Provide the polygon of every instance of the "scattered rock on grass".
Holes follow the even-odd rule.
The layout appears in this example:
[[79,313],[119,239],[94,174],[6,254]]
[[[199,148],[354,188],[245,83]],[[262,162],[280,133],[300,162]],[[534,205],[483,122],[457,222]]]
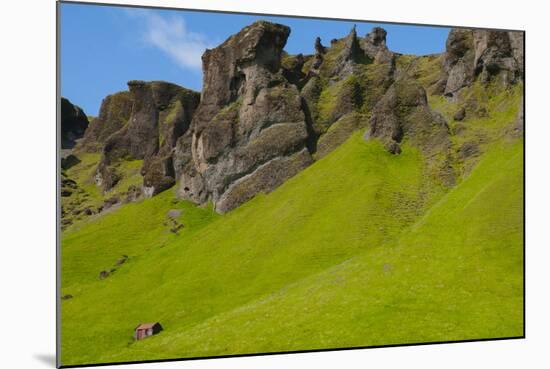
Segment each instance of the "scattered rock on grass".
[[170,218],[175,219],[180,217],[182,213],[182,210],[178,209],[170,209],[167,214],[167,217]]
[[141,187],[134,185],[130,185],[128,188],[124,202],[125,203],[133,202],[139,200],[142,196],[142,192]]
[[170,229],[171,232],[177,234],[180,229],[184,228],[184,225],[182,224],[179,224],[175,225],[171,228]]
[[99,279],[103,279],[107,278],[110,274],[111,273],[105,270],[104,270],[99,273]]
[[127,255],[123,255],[120,259],[117,260],[116,265],[119,266],[123,264],[128,260],[128,256]]
[[453,119],[456,121],[461,121],[465,118],[466,112],[464,107],[462,107],[455,113]]
[[103,205],[103,209],[107,209],[113,206],[114,205],[119,203],[119,197],[115,195],[105,200]]

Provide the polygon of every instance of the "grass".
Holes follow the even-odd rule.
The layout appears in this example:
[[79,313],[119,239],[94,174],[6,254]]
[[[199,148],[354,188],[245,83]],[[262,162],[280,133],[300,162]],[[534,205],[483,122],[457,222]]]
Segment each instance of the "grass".
[[[274,292],[289,284],[333,266],[370,247],[377,247],[393,239],[419,216],[425,203],[417,194],[427,186],[422,175],[422,159],[420,153],[411,148],[397,158],[389,154],[375,141],[365,143],[360,132],[331,154],[290,180],[270,195],[261,195],[223,217],[204,214],[205,210],[186,205],[209,223],[199,230],[190,224],[180,236],[172,236],[161,224],[170,205],[170,191],[140,203],[127,205],[73,232],[66,232],[63,239],[63,270],[62,293],[76,296],[63,302],[64,363],[81,363],[98,360],[116,360],[110,356],[122,351],[131,356],[136,355],[133,344],[126,350],[134,325],[139,321],[158,320],[175,332]],[[108,279],[98,280],[98,273],[113,264],[122,253],[130,256],[130,261]],[[89,340],[98,341],[87,348]],[[333,214],[346,214],[337,218]]]
[[[377,140],[364,141],[362,131],[357,131],[342,144],[269,194],[261,194],[222,217],[212,210],[174,199],[173,191],[119,207],[71,226],[62,233],[61,294],[74,296],[62,301],[62,364],[67,365],[280,351],[519,336],[523,334],[523,140],[506,133],[514,120],[521,97],[521,85],[507,91],[474,85],[453,102],[441,97],[429,96],[429,104],[449,120],[455,157],[463,143],[473,142],[480,147],[477,156],[453,160],[462,175],[451,190],[429,171],[434,160],[404,140],[401,155],[390,155]],[[92,179],[98,158],[91,154],[67,172],[94,202],[103,199]],[[159,321],[165,329],[159,335],[137,342],[132,339],[133,330],[139,322]],[[343,83],[326,87],[318,105],[322,114],[329,115]],[[119,169],[128,174],[117,187],[121,191],[139,177],[140,162],[124,162]],[[487,115],[467,114],[464,122],[453,122],[454,112],[473,98],[478,103],[469,114],[483,108]],[[166,212],[177,208],[183,212],[178,221],[186,225],[177,235],[171,232]],[[382,67],[369,65],[360,77],[373,81],[385,77]],[[416,67],[423,71],[432,69],[436,61],[421,59]],[[99,279],[100,271],[116,268],[106,279]],[[337,125],[326,130],[334,135],[341,128]],[[124,254],[129,258],[121,265],[115,265]]]
[[[455,154],[466,144],[472,144],[479,147],[480,152],[484,152],[495,140],[502,139],[511,123],[515,122],[520,104],[523,97],[522,91],[523,86],[519,84],[510,89],[503,89],[496,86],[489,86],[493,91],[489,96],[485,96],[484,87],[477,81],[473,87],[462,92],[461,96],[455,101],[450,101],[442,96],[427,96],[430,106],[445,117],[453,134],[451,139]],[[466,161],[457,158],[454,164],[459,173],[466,176],[477,162],[478,158]],[[458,122],[453,119],[454,113],[461,107],[466,106],[471,98],[477,102],[474,109],[469,108],[464,121]],[[487,112],[481,116],[477,113],[480,109]]]
[[[168,333],[138,344],[136,353],[164,357],[217,355],[292,350],[299,348],[315,349],[422,342],[519,336],[523,335],[522,266],[522,219],[521,143],[499,147],[486,156],[471,177],[446,196],[397,240],[388,240],[383,247],[368,247],[360,254],[237,308],[212,317],[197,325],[176,333]],[[130,358],[130,355],[119,354],[110,358]]]
[[[100,187],[96,185],[94,178],[101,154],[97,153],[91,153],[79,152],[77,156],[81,162],[65,171],[66,176],[75,181],[78,185],[78,190],[74,192],[70,197],[62,197],[62,205],[69,211],[65,218],[69,219],[74,223],[69,227],[78,227],[81,223],[89,220],[88,217],[82,215],[82,211],[87,208],[91,208],[95,211],[102,205],[105,199],[115,196],[120,196],[122,199],[129,187],[133,185],[138,186],[142,184],[143,178],[139,172],[144,160],[129,160],[121,161],[114,167],[121,176],[121,180],[110,191],[103,193]],[[74,209],[81,212],[78,214],[73,214]]]
[[[423,158],[419,152],[407,146],[399,157],[387,153],[377,141],[364,142],[359,131],[344,144],[269,195],[261,195],[222,217],[184,202],[173,204],[170,191],[138,203],[127,205],[63,237],[62,293],[75,296],[62,304],[63,363],[72,364],[288,350],[299,348],[320,348],[521,335],[521,307],[521,219],[521,142],[496,145],[468,178],[447,195],[423,176]],[[159,320],[166,329],[158,336],[139,342],[131,342],[132,329],[140,322]],[[176,237],[162,225],[168,208],[183,207],[184,232]],[[98,280],[98,272],[113,265],[122,253],[130,256],[129,261],[106,280]]]

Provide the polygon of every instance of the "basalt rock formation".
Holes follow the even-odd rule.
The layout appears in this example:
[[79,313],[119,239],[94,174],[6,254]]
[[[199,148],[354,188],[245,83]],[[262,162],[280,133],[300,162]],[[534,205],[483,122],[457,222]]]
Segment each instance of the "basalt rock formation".
[[[179,180],[178,195],[199,204],[212,201],[217,211],[223,213],[236,207],[260,192],[269,192],[317,159],[322,157],[342,143],[356,130],[371,125],[371,136],[382,138],[391,153],[399,153],[399,143],[403,137],[414,137],[416,132],[423,133],[423,128],[415,127],[412,120],[422,117],[425,128],[436,126],[438,134],[446,134],[446,123],[429,108],[423,88],[404,78],[396,82],[395,54],[388,50],[386,43],[386,31],[378,27],[361,39],[354,27],[345,38],[332,40],[330,46],[324,46],[318,37],[315,41],[315,55],[289,55],[282,51],[291,30],[286,26],[264,22],[256,22],[203,55],[204,85],[201,101],[188,132],[179,139],[175,149],[174,162],[176,176]],[[403,86],[407,86],[407,92],[399,91]],[[395,113],[393,109],[402,109],[400,114]]]
[[200,94],[166,82],[129,81],[129,90],[108,96],[104,100],[98,117],[93,120],[74,150],[85,152],[101,152],[102,156],[96,172],[96,181],[107,194],[120,180],[119,165],[126,160],[142,160],[143,185],[139,187],[133,184],[127,194],[128,201],[144,196],[152,196],[177,184],[176,192],[179,197],[201,205],[211,201],[216,211],[223,213],[233,209],[261,192],[269,192],[340,145],[357,130],[364,130],[366,139],[379,139],[390,153],[397,155],[404,149],[404,142],[416,147],[427,157],[433,157],[431,171],[440,175],[442,184],[454,184],[449,123],[428,105],[427,88],[430,96],[445,95],[444,99],[459,101],[458,108],[449,119],[465,125],[472,114],[483,114],[481,107],[472,106],[459,95],[461,90],[479,80],[484,86],[496,81],[505,88],[523,80],[523,35],[517,32],[453,29],[449,34],[445,53],[420,57],[403,55],[390,51],[386,44],[386,31],[378,26],[361,38],[355,27],[343,38],[331,40],[328,46],[318,37],[314,42],[314,55],[290,55],[283,50],[291,30],[286,26],[258,20],[202,55],[203,71],[203,90]]
[[61,114],[60,118],[61,122],[61,149],[70,149],[74,147],[78,139],[82,138],[89,124],[87,116],[80,107],[73,105],[68,99],[61,97]]
[[177,146],[176,172],[180,177],[180,186],[178,192],[183,198],[199,203],[211,200],[219,212],[224,212],[237,206],[261,191],[270,191],[311,163],[312,159],[306,145],[308,137],[308,128],[301,106],[301,100],[298,89],[284,77],[281,68],[281,57],[290,29],[286,26],[264,22],[256,22],[230,38],[217,48],[206,51],[203,57],[204,80],[201,102],[193,119],[190,133],[179,139]]
[[[116,166],[121,161],[130,159],[137,160],[144,160],[141,172],[144,178],[143,190],[146,196],[152,196],[172,186],[175,182],[175,175],[172,162],[173,149],[178,138],[188,130],[193,114],[199,102],[199,94],[195,92],[167,82],[156,82],[130,81],[128,98],[131,104],[127,122],[118,130],[107,137],[103,146],[101,161],[97,170],[96,183],[102,187],[104,191],[110,190],[120,179]],[[116,118],[115,122],[122,121],[127,110],[121,109],[121,113]],[[122,103],[123,107],[127,107],[126,103]]]
[[382,140],[389,152],[396,154],[402,152],[399,143],[406,138],[415,145],[427,151],[437,150],[444,153],[449,143],[449,135],[447,123],[444,118],[429,107],[425,90],[414,80],[404,77],[395,81],[375,107],[370,122],[370,136],[377,137]]
[[441,79],[441,92],[447,96],[453,96],[463,87],[471,85],[476,78],[485,83],[496,79],[506,86],[514,84],[523,79],[523,67],[524,63],[523,48],[523,34],[519,32],[512,32],[488,30],[452,29],[446,43],[446,50],[443,65],[443,75]]
[[128,122],[132,109],[133,102],[128,91],[123,91],[108,96],[103,99],[100,109],[98,117],[92,120],[83,138],[76,147],[77,150],[87,152],[101,152],[105,143],[110,136],[125,126]]

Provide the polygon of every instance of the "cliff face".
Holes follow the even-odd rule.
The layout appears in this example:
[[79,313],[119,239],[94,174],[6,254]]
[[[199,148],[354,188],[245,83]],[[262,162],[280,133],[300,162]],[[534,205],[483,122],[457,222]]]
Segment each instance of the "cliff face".
[[[103,145],[102,152],[102,157],[97,170],[96,183],[108,192],[119,180],[120,176],[116,168],[117,163],[124,160],[144,160],[141,172],[144,178],[143,191],[146,196],[152,196],[172,186],[175,182],[175,177],[172,161],[172,155],[176,140],[188,130],[193,113],[199,102],[199,94],[170,83],[157,82],[130,81],[128,98],[131,103],[131,110],[121,109],[113,123],[122,122],[127,114],[129,119],[121,128],[108,136]],[[128,106],[123,102],[123,108]],[[107,125],[113,121],[109,120]]]
[[364,110],[372,108],[393,81],[394,55],[386,47],[384,30],[377,28],[363,38],[358,37],[354,28],[346,38],[333,41],[330,47],[322,46],[320,38],[315,41],[316,54],[291,56],[282,51],[291,30],[286,26],[264,22],[256,22],[203,55],[204,86],[199,107],[193,119],[190,131],[178,140],[174,161],[176,174],[180,181],[177,193],[183,198],[198,203],[212,201],[219,212],[231,210],[260,192],[269,192],[313,162],[315,157],[324,156],[341,143],[355,130],[368,124],[368,118]]
[[129,91],[123,91],[108,96],[103,99],[100,109],[98,117],[92,120],[83,138],[76,147],[77,151],[92,152],[100,152],[108,137],[119,130],[126,125],[131,113],[133,103]]
[[446,43],[446,50],[443,65],[443,75],[441,81],[442,92],[447,96],[453,96],[462,88],[470,85],[477,77],[485,84],[492,80],[497,80],[505,86],[514,84],[523,79],[523,67],[524,63],[523,48],[523,34],[519,32],[513,32],[486,30],[452,29]]
[[204,84],[201,102],[193,119],[191,132],[178,141],[176,173],[180,175],[181,184],[178,193],[184,198],[200,203],[209,200],[213,201],[218,211],[223,212],[231,209],[250,198],[258,192],[271,190],[312,162],[311,156],[306,147],[308,130],[301,107],[301,99],[297,87],[289,83],[281,73],[281,53],[290,32],[289,27],[258,21],[230,38],[217,48],[207,51],[203,56]]
[[89,124],[87,116],[80,107],[73,105],[67,98],[61,98],[61,149],[70,149],[74,147],[78,139],[82,138]]
[[416,57],[392,53],[386,46],[386,31],[377,27],[361,38],[354,27],[344,38],[331,40],[326,46],[319,37],[314,42],[314,55],[289,55],[283,50],[290,33],[289,27],[258,20],[203,55],[203,90],[200,94],[167,82],[129,81],[129,90],[108,96],[103,101],[99,116],[92,121],[75,151],[102,153],[95,175],[96,182],[106,194],[119,183],[123,175],[119,169],[122,162],[141,159],[142,186],[131,189],[132,197],[152,196],[177,184],[176,191],[179,197],[200,204],[212,202],[217,212],[223,213],[235,208],[260,192],[269,192],[340,145],[353,133],[362,128],[365,139],[379,139],[391,154],[401,154],[403,142],[408,142],[429,157],[438,157],[431,165],[444,184],[452,185],[455,180],[449,118],[433,110],[427,96],[439,96],[461,106],[454,116],[454,121],[462,121],[472,114],[484,115],[483,103],[470,93],[463,93],[476,82],[484,86],[497,85],[505,89],[523,80],[523,33],[514,32],[458,29],[451,29],[444,54]]

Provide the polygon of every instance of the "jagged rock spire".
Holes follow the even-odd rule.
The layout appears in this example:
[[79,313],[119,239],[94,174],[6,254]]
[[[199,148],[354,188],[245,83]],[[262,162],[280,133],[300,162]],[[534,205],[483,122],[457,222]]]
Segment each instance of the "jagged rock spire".
[[324,54],[325,52],[325,48],[322,44],[321,42],[321,38],[319,37],[317,37],[315,41],[315,48],[316,54]]
[[371,59],[378,63],[388,63],[393,62],[394,54],[387,48],[386,43],[386,37],[387,33],[384,29],[379,27],[374,27],[361,41],[361,47],[364,51],[367,56]]
[[374,27],[371,31],[371,32],[366,35],[366,38],[372,45],[377,46],[385,46],[386,44],[386,39],[387,31],[380,27]]
[[357,38],[356,25],[353,25],[353,26],[350,32],[346,38],[345,45],[345,49],[347,53],[351,56],[359,49],[359,43]]
[[344,46],[337,60],[333,71],[333,75],[338,75],[339,77],[343,77],[352,73],[353,73],[354,65],[360,61],[364,55],[364,53],[360,46],[356,30],[355,24],[348,35],[340,42],[344,42]]

